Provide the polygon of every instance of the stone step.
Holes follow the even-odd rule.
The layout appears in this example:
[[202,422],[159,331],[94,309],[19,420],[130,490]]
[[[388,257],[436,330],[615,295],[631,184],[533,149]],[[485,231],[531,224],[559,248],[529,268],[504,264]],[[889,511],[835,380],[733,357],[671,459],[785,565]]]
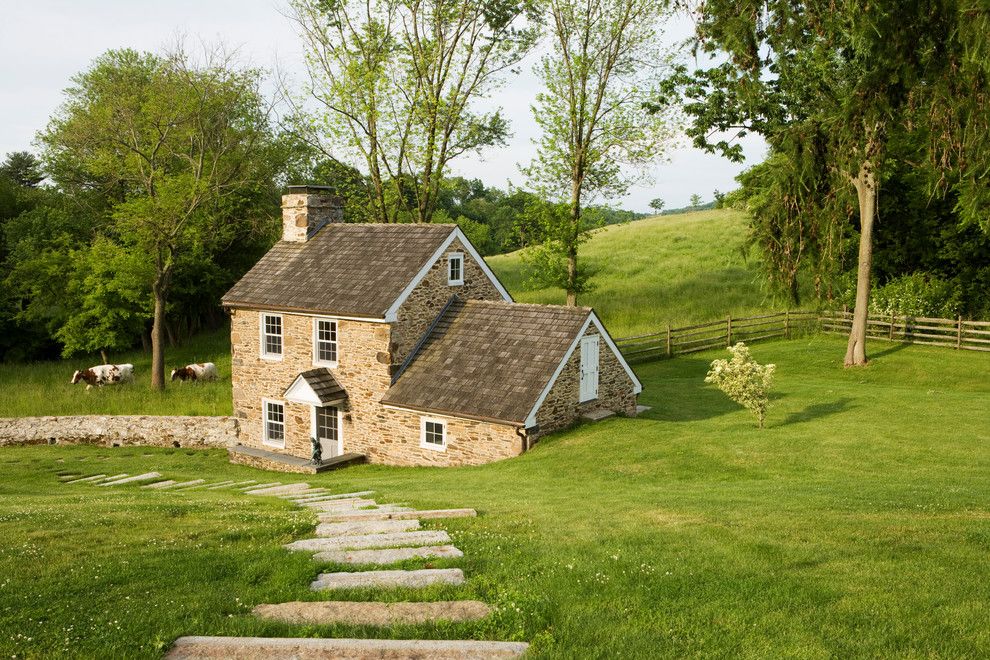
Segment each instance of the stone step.
[[176,480],[166,480],[154,483],[141,486],[142,489],[161,489],[166,488],[176,483]]
[[346,564],[375,564],[384,565],[412,559],[459,558],[463,556],[463,552],[451,545],[438,545],[440,546],[408,547],[380,549],[335,550],[321,551],[314,555],[314,560]]
[[482,619],[491,613],[490,607],[480,601],[464,600],[465,601],[404,602],[302,601],[257,605],[252,612],[260,618],[279,621],[290,624],[319,625],[347,624],[352,625],[387,626],[403,624],[417,624],[440,621],[464,622]]
[[244,481],[237,482],[231,485],[231,488],[239,490],[246,487],[249,488],[255,488],[258,482],[255,480],[248,480]]
[[197,479],[195,480],[187,481],[185,482],[175,483],[169,486],[163,487],[163,489],[169,490],[173,490],[182,489],[199,485],[206,483],[204,479]]
[[416,510],[410,509],[406,511],[385,511],[377,510],[322,514],[317,517],[322,522],[372,521],[381,520],[428,519],[467,517],[473,517],[477,515],[475,509],[462,509]]
[[[77,479],[82,476],[80,473],[63,473],[57,474],[57,478],[61,481],[64,482],[79,480]],[[64,458],[60,460],[64,462]]]
[[113,481],[127,477],[131,475],[125,473],[120,474],[104,478],[104,479],[95,480],[91,483],[96,484],[111,481]]
[[210,485],[204,487],[204,490],[212,490],[228,488],[232,486],[235,482],[232,480],[225,481]]
[[281,482],[275,482],[259,484],[255,482],[252,483],[255,485],[248,485],[237,489],[243,492],[252,490],[272,487],[281,485]]
[[65,483],[69,484],[78,483],[84,483],[89,482],[98,481],[107,477],[107,475],[103,474],[94,475],[82,478],[74,479]]
[[328,501],[360,498],[372,494],[376,491],[361,491],[361,492],[337,494],[325,494],[313,496],[308,496],[290,497],[291,501],[300,504],[308,502]]
[[516,658],[526,652],[528,644],[520,642],[479,641],[471,640],[406,640],[230,637],[191,636],[178,638],[164,657],[168,660],[215,660],[221,658],[236,658],[243,660],[376,660],[479,660],[483,658]]
[[599,421],[616,415],[615,411],[607,409],[598,408],[582,414],[582,418],[589,421]]
[[309,497],[327,494],[326,488],[311,488],[306,490],[297,492],[291,492],[283,494],[277,496],[284,499],[291,499],[299,497]]
[[97,485],[104,487],[114,486],[143,481],[147,481],[159,478],[163,475],[157,472],[151,472],[142,474],[113,481],[106,481]]
[[362,507],[373,506],[377,504],[374,500],[362,498],[347,498],[336,500],[300,503],[302,506],[319,511],[332,511],[346,509],[358,509]]
[[342,589],[377,588],[381,587],[402,588],[420,588],[437,584],[460,585],[465,582],[463,570],[455,568],[448,569],[388,570],[375,571],[322,573],[311,584],[311,589],[315,591]]
[[249,489],[245,491],[248,495],[267,496],[272,496],[301,491],[309,490],[310,486],[305,483],[292,483],[290,484],[281,485],[270,487],[253,489]]
[[375,534],[412,531],[420,528],[420,522],[416,520],[388,520],[384,521],[347,522],[331,523],[322,523],[316,526],[316,535],[320,537],[331,537],[349,535]]
[[285,545],[288,550],[317,552],[329,550],[337,550],[394,547],[418,545],[434,545],[447,543],[451,541],[449,534],[442,530],[423,530],[417,531],[372,534],[298,540]]

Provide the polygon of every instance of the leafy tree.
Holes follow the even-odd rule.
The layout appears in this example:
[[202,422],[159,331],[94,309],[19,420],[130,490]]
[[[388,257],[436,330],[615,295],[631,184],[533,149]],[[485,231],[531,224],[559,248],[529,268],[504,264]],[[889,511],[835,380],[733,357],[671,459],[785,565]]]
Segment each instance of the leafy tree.
[[[132,310],[122,324],[137,323],[133,293],[139,282],[144,287],[152,317],[152,387],[163,389],[167,310],[175,282],[192,261],[207,259],[227,248],[245,228],[270,221],[272,208],[263,203],[270,191],[274,150],[266,105],[259,90],[260,72],[237,67],[219,51],[211,53],[199,64],[180,48],[163,56],[125,50],[108,52],[74,80],[61,109],[40,137],[47,167],[55,182],[67,190],[97,189],[110,201],[101,233],[114,247],[102,244],[109,255],[130,267],[114,271],[121,280],[84,303],[80,317],[59,332],[67,351],[82,350],[115,341],[104,324],[87,322],[111,308]],[[95,266],[100,254],[82,259]]]
[[757,417],[759,428],[764,428],[766,414],[770,404],[769,393],[773,383],[773,378],[776,368],[774,364],[761,365],[754,359],[745,343],[739,342],[728,349],[732,356],[730,360],[720,359],[714,360],[704,381],[716,386],[731,399],[749,410]]
[[566,276],[561,280],[569,305],[574,305],[588,279],[578,266],[578,249],[582,239],[582,210],[591,198],[624,194],[630,184],[644,176],[643,167],[663,157],[674,138],[673,114],[668,107],[661,112],[649,113],[644,105],[654,95],[670,58],[659,49],[659,25],[667,16],[667,3],[654,0],[544,0],[543,5],[549,16],[549,50],[535,68],[544,86],[533,107],[534,120],[542,131],[534,161],[524,170],[536,192],[552,203],[566,204],[566,215],[551,207],[539,214],[543,220],[561,223],[548,236],[535,263],[550,268],[544,279],[558,279],[560,263],[566,266]]
[[37,157],[29,152],[22,151],[8,153],[4,161],[0,166],[0,177],[6,177],[21,187],[37,187],[44,179],[41,164]]
[[699,208],[702,204],[702,197],[698,194],[692,194],[690,197],[690,203],[692,208]]
[[649,205],[657,214],[661,213],[665,205],[665,201],[660,198],[655,198],[650,201]]

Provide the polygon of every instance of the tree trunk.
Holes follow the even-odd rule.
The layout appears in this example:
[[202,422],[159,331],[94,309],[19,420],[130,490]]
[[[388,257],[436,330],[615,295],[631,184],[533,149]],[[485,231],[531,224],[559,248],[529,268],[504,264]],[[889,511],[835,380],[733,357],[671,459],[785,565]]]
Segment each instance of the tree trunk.
[[577,273],[578,242],[580,234],[581,206],[581,182],[575,178],[572,187],[572,195],[570,207],[570,223],[567,250],[567,284],[566,291],[567,295],[566,302],[567,306],[577,306]]
[[109,364],[109,361],[105,350],[101,348],[100,353],[103,364]]
[[165,291],[159,286],[154,286],[153,290],[154,296],[154,317],[151,335],[152,351],[152,364],[151,385],[154,390],[163,391],[165,387],[164,347],[165,339]]
[[858,263],[857,283],[853,322],[844,363],[846,367],[867,365],[866,346],[866,338],[871,280],[872,254],[872,234],[876,211],[877,186],[872,164],[868,161],[862,164],[859,175],[851,180],[857,191],[861,224]]

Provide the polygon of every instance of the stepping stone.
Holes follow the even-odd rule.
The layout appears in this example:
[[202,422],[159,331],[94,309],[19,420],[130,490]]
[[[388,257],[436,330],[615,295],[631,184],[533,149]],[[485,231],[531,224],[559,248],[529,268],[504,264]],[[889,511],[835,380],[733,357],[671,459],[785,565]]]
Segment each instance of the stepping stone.
[[449,543],[451,539],[447,532],[440,530],[423,530],[391,533],[358,535],[329,538],[316,538],[295,541],[285,545],[286,549],[297,551],[316,551],[394,547],[416,545],[431,545]]
[[363,507],[377,505],[374,500],[355,498],[350,499],[344,499],[328,501],[307,503],[303,503],[302,506],[314,509],[320,511],[331,511],[357,509]]
[[280,495],[277,496],[284,499],[290,499],[305,496],[317,496],[327,494],[325,488],[311,488],[304,491],[296,492],[292,492]]
[[637,405],[636,408],[636,416],[637,416],[643,413],[647,412],[653,408],[651,406],[641,405]]
[[451,545],[396,548],[380,549],[340,550],[323,551],[314,555],[314,560],[346,564],[389,564],[410,559],[458,558],[463,556],[463,552]]
[[244,492],[250,495],[265,495],[270,496],[302,491],[309,490],[310,486],[305,483],[294,483],[264,488],[254,489],[250,489]]
[[157,472],[151,472],[142,474],[113,481],[108,481],[98,484],[101,487],[105,487],[121,485],[141,481],[146,481],[159,478],[163,475]]
[[200,660],[226,658],[237,658],[241,660],[330,660],[391,660],[406,659],[433,660],[476,660],[484,658],[516,658],[527,652],[528,644],[520,642],[477,641],[473,640],[404,640],[292,638],[222,637],[191,636],[178,638],[163,658],[167,660]]
[[241,491],[246,492],[252,490],[282,485],[280,482],[274,482],[262,484],[258,484],[257,485],[255,481],[255,485],[250,485],[243,487],[237,489]]
[[105,478],[107,475],[103,474],[95,475],[83,478],[74,479],[65,483],[69,484],[78,483],[84,483],[88,482],[97,481]]
[[462,601],[420,602],[363,602],[341,601],[292,602],[257,605],[252,612],[260,618],[280,621],[291,624],[318,625],[347,624],[352,625],[387,626],[401,624],[416,624],[440,621],[464,622],[482,619],[491,613],[490,607],[479,601],[466,600]]
[[320,522],[371,521],[381,520],[430,519],[465,517],[473,517],[477,515],[475,509],[443,509],[439,510],[424,510],[418,511],[414,510],[391,512],[378,510],[323,514],[318,516]]
[[257,481],[253,480],[243,481],[234,483],[231,487],[239,490],[243,487],[250,487],[254,488],[253,484],[257,484]]
[[231,480],[226,481],[222,482],[205,487],[205,490],[210,490],[227,488],[234,484],[235,482]]
[[320,537],[330,537],[348,535],[379,534],[410,531],[419,529],[421,523],[417,520],[389,520],[387,521],[345,522],[319,524],[316,529],[316,535]]
[[292,501],[300,504],[309,501],[324,501],[360,498],[372,494],[376,491],[361,491],[361,492],[338,494],[328,494],[311,497],[306,497],[292,498]]
[[57,475],[59,480],[64,481],[73,480],[77,480],[81,475],[78,473],[72,473],[70,474],[61,474]]
[[172,485],[178,483],[174,480],[166,480],[142,486],[139,488],[146,489],[161,489],[166,488]]
[[616,413],[612,410],[604,409],[599,408],[599,409],[592,410],[582,415],[583,419],[591,421],[598,421],[615,416]]
[[94,481],[94,484],[102,482],[106,482],[113,481],[124,478],[130,475],[126,473],[122,473],[117,475]]
[[420,588],[437,584],[460,585],[465,582],[463,570],[455,568],[449,569],[389,570],[374,571],[321,573],[310,585],[313,591],[383,587],[406,588]]
[[198,479],[185,482],[177,483],[162,488],[166,489],[171,490],[176,490],[198,485],[205,483],[205,479]]

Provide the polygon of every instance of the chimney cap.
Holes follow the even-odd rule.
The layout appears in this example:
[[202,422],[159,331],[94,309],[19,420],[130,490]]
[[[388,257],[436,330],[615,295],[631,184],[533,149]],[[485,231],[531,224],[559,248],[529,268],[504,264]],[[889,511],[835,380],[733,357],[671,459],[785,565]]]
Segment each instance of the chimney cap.
[[307,194],[332,195],[335,193],[335,189],[330,186],[318,185],[288,185],[287,190],[288,194]]

